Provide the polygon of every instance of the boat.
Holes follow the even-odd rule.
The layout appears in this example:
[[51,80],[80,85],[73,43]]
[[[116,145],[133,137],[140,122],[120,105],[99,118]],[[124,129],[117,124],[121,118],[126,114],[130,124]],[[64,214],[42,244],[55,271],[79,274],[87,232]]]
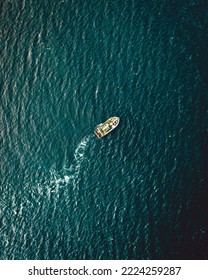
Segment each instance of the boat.
[[105,122],[98,125],[96,127],[94,131],[95,135],[99,138],[103,137],[109,133],[113,130],[118,126],[120,120],[119,117],[112,117],[110,118],[106,121]]

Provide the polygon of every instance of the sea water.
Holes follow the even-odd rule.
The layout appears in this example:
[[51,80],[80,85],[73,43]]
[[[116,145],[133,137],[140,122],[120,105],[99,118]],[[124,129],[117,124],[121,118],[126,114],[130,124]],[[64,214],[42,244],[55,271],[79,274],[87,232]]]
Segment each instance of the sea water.
[[[0,81],[1,93],[0,110],[1,148],[0,152],[1,168],[0,201],[0,259],[208,259],[207,165],[207,65],[208,53],[206,45],[207,17],[207,6],[197,1],[81,0],[33,0],[29,1],[21,0],[12,1],[2,0],[0,4]],[[95,126],[113,116],[120,116],[120,125],[111,133],[100,140],[93,133]]]

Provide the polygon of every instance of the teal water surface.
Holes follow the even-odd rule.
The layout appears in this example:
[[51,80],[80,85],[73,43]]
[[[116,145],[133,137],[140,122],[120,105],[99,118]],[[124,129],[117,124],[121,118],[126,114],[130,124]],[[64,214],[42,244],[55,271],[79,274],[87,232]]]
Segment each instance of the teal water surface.
[[[1,90],[0,113],[1,145],[0,153],[1,167],[0,200],[0,259],[184,259],[208,259],[208,218],[207,203],[208,199],[207,176],[208,157],[207,136],[207,69],[208,54],[207,47],[208,7],[202,1],[76,0],[33,0],[29,1],[21,0],[12,1],[2,0],[0,4],[0,86]],[[92,135],[94,127],[112,116],[120,116],[120,123],[117,129],[101,140]]]

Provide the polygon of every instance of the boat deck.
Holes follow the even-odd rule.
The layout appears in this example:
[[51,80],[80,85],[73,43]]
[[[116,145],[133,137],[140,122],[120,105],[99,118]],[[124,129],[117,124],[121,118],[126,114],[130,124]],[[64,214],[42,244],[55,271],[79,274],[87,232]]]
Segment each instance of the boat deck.
[[106,135],[110,132],[116,127],[118,126],[119,122],[119,118],[117,117],[113,117],[109,119],[103,123],[97,126],[94,132],[98,138],[100,138]]

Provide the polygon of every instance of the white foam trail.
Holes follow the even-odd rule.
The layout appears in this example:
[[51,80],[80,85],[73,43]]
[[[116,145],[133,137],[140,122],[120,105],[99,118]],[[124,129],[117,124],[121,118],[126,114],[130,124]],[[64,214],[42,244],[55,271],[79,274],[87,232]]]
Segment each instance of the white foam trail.
[[91,138],[91,136],[87,136],[86,138],[85,136],[79,144],[75,151],[74,156],[75,159],[77,160],[82,159],[82,158],[84,155],[87,148],[87,144],[88,144]]
[[70,184],[71,182],[73,190],[77,189],[79,180],[80,180],[80,172],[82,164],[85,158],[85,154],[89,146],[89,143],[92,138],[92,135],[91,135],[83,138],[75,150],[74,154],[74,158],[69,168],[64,168],[64,169],[66,173],[64,176],[64,179],[67,184]]
[[[52,194],[53,193],[57,195],[59,195],[60,189],[70,185],[74,191],[77,190],[77,189],[80,178],[80,174],[82,163],[84,162],[87,149],[89,148],[89,143],[92,138],[93,138],[93,135],[88,136],[85,136],[81,141],[76,148],[74,152],[72,161],[69,167],[64,167],[62,171],[58,172],[54,166],[50,171],[49,179],[44,182],[38,183],[38,188],[37,188],[39,195],[42,195],[46,192],[49,198]],[[0,199],[0,206],[4,203]]]
[[70,178],[70,177],[65,175],[64,178],[64,180],[67,184],[69,182]]
[[52,178],[50,181],[50,185],[52,185],[52,187],[50,187],[51,191],[51,192],[58,191],[59,188],[71,184],[74,190],[76,188],[78,184],[81,166],[85,158],[85,154],[89,146],[89,143],[93,136],[91,135],[89,136],[85,136],[78,145],[74,152],[73,159],[69,167],[64,167],[63,170],[63,175],[58,174],[58,172],[54,169],[50,170]]

